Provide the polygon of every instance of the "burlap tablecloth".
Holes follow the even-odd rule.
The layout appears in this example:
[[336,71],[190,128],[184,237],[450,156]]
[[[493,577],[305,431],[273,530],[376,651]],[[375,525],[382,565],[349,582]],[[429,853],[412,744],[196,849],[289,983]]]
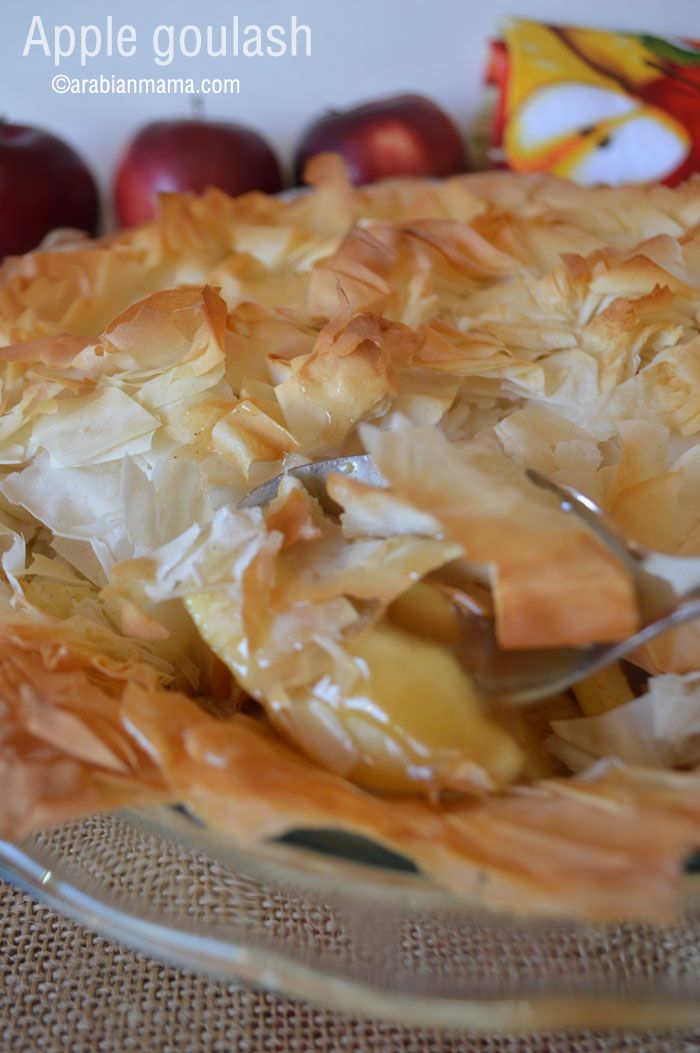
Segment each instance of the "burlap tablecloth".
[[700,1050],[700,1030],[691,1034],[636,1035],[602,1032],[539,1035],[533,1037],[489,1036],[399,1028],[367,1020],[352,1020],[280,997],[194,975],[136,954],[65,919],[6,884],[0,883],[2,910],[2,959],[0,964],[1,1050],[16,1053],[35,1051],[122,1053],[240,1053],[321,1053],[358,1051],[396,1053],[575,1053],[611,1053],[624,1050],[636,1053],[688,1053]]

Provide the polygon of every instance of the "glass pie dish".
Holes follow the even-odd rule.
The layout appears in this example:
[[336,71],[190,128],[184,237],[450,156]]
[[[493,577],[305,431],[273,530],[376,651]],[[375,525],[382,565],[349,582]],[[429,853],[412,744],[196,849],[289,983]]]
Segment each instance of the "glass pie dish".
[[240,981],[354,1015],[392,1020],[406,1025],[496,1031],[520,1031],[607,1027],[641,1030],[697,1027],[700,1022],[700,876],[687,869],[684,916],[673,926],[623,924],[610,926],[512,917],[485,909],[475,888],[472,900],[456,899],[416,873],[411,864],[366,841],[331,831],[296,833],[280,841],[242,850],[207,830],[180,809],[164,808],[99,815],[35,835],[18,844],[0,843],[0,872],[45,902],[87,926],[142,952],[223,979]]
[[[528,467],[595,500],[629,538],[656,550],[700,561],[700,408],[696,379],[700,334],[700,185],[609,191],[502,173],[430,183],[411,179],[355,191],[338,158],[326,155],[309,167],[314,189],[296,199],[165,196],[156,223],[93,243],[59,242],[0,267],[0,827],[4,872],[92,926],[160,956],[353,1012],[431,1025],[519,1029],[582,1025],[679,1026],[698,1021],[697,921],[691,881],[682,904],[682,862],[700,843],[700,624],[639,649],[633,673],[617,665],[563,695],[520,709],[480,697],[460,656],[460,620],[441,588],[476,595],[504,650],[589,646],[631,637],[643,618],[637,590],[623,563],[527,476]],[[338,518],[289,475],[265,507],[243,507],[252,490],[289,468],[366,451],[386,485],[366,486],[339,473],[326,481]]]

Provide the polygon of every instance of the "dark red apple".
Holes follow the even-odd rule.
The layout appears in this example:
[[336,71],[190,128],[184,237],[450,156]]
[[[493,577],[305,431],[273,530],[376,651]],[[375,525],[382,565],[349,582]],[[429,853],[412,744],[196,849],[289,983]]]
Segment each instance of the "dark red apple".
[[36,247],[46,234],[58,227],[77,228],[91,234],[96,232],[99,215],[99,200],[95,181],[83,160],[69,145],[49,132],[29,126],[0,122],[0,256],[23,253]]
[[282,179],[277,158],[265,140],[255,131],[235,123],[206,121],[199,118],[153,122],[144,127],[130,143],[119,165],[115,182],[115,203],[118,218],[123,225],[130,226],[149,221],[155,215],[158,193],[188,191],[201,192],[213,185],[234,196],[254,189],[274,193],[282,190]]
[[311,157],[321,152],[337,152],[343,156],[354,185],[370,183],[380,179],[406,175],[411,176],[441,177],[464,171],[467,167],[467,158],[463,141],[453,121],[443,110],[428,98],[414,94],[404,94],[370,102],[348,111],[331,111],[314,122],[306,131],[296,154],[295,171],[297,182],[302,182],[304,166]]

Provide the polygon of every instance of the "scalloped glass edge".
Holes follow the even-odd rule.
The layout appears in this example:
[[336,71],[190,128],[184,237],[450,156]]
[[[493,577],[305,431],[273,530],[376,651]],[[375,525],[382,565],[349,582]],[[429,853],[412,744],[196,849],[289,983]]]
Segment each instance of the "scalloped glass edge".
[[[52,860],[50,851],[29,851],[21,845],[0,840],[0,876],[79,924],[144,955],[208,975],[220,981],[241,983],[304,1001],[332,1011],[409,1026],[468,1030],[487,1033],[611,1028],[632,1031],[662,1031],[700,1027],[700,1002],[694,995],[690,999],[650,998],[648,990],[623,996],[541,995],[530,997],[464,999],[385,991],[314,968],[257,941],[248,928],[228,926],[225,940],[184,921],[164,920],[155,912],[116,896],[111,903],[62,874],[63,860]],[[170,808],[119,813],[122,817],[201,852],[216,847],[216,858],[280,887],[303,878],[306,889],[329,892],[341,882],[360,903],[368,895],[374,903],[389,895],[394,906],[405,898],[413,910],[455,904],[456,900],[418,875],[335,858],[291,845],[266,844],[259,851],[242,850],[226,842],[222,853],[222,839]],[[687,905],[700,905],[700,875],[686,877]]]

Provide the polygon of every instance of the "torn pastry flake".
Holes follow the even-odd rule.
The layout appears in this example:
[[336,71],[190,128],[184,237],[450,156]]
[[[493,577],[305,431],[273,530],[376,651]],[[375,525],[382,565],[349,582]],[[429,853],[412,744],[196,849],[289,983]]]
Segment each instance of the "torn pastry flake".
[[173,792],[216,828],[234,830],[241,841],[249,843],[294,829],[342,829],[371,838],[414,860],[433,879],[463,897],[518,913],[574,914],[598,920],[642,916],[662,922],[672,917],[680,876],[675,860],[696,844],[700,795],[697,775],[608,767],[580,780],[551,779],[483,801],[457,802],[440,809],[410,798],[399,800],[368,794],[289,749],[257,722],[241,716],[221,725],[184,700],[176,702],[164,715],[162,699],[131,696],[122,708],[124,723],[167,775]]
[[580,646],[607,639],[621,639],[633,633],[639,622],[633,584],[626,570],[584,524],[560,511],[558,501],[528,480],[523,472],[495,447],[485,443],[451,444],[435,429],[412,429],[398,419],[393,428],[381,430],[364,426],[362,436],[379,469],[399,496],[438,519],[448,535],[462,545],[468,561],[494,566],[493,584],[497,631],[501,645],[507,648],[547,646]]

